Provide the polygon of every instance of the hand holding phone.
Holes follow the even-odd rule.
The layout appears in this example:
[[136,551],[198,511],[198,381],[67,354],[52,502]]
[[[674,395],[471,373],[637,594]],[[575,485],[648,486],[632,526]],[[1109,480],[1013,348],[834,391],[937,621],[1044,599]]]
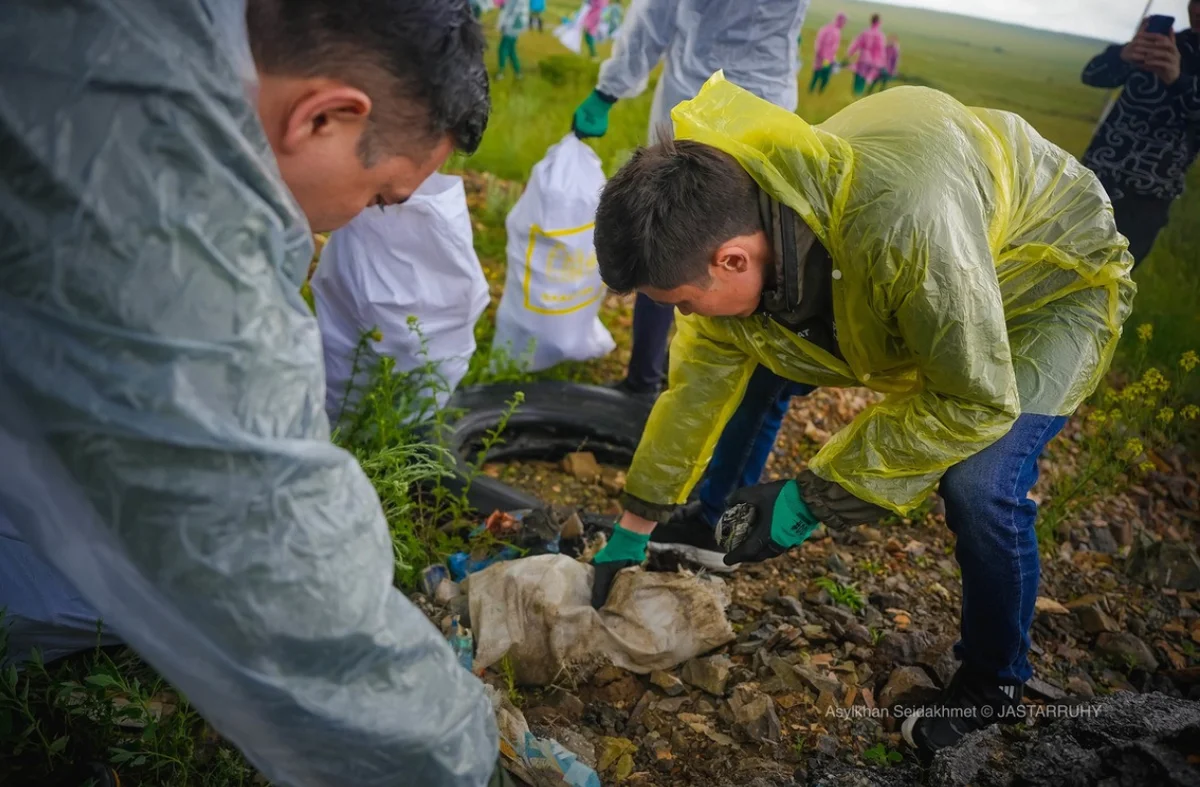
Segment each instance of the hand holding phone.
[[1157,14],[1146,17],[1143,29],[1145,33],[1167,36],[1172,32],[1175,20],[1174,16],[1162,15]]

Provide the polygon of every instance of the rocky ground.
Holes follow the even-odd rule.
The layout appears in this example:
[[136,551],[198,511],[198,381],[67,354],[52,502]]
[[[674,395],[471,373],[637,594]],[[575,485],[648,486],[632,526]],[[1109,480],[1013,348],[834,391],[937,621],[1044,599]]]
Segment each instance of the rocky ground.
[[[1049,751],[1037,736],[1058,729],[1042,718],[971,741],[971,753],[922,770],[904,749],[893,710],[927,701],[951,678],[962,587],[952,536],[936,503],[922,517],[841,534],[819,534],[792,554],[765,564],[746,566],[728,579],[733,601],[727,612],[737,634],[736,642],[673,670],[641,677],[609,666],[579,684],[521,691],[523,710],[534,731],[557,739],[600,771],[605,784],[667,785],[904,784],[1016,784],[1016,771],[1003,765]],[[1027,687],[1027,701],[1034,705],[1064,701],[1107,702],[1114,725],[1153,711],[1169,721],[1124,727],[1075,743],[1080,763],[1127,755],[1149,781],[1114,780],[1111,785],[1200,781],[1200,703],[1200,683],[1200,562],[1196,555],[1200,498],[1197,462],[1180,453],[1128,494],[1097,505],[1052,555],[1045,557],[1031,653],[1037,677]],[[822,391],[794,404],[767,472],[774,477],[795,474],[826,438],[869,402],[868,392]],[[486,471],[558,503],[613,513],[623,477],[617,468],[578,467],[573,463],[489,466]],[[1072,440],[1069,428],[1042,468],[1052,476]],[[1057,780],[1056,784],[1101,783],[1102,768],[1083,780]],[[1058,725],[1101,724],[1093,718],[1059,720]],[[1075,741],[1078,730],[1057,733]]]

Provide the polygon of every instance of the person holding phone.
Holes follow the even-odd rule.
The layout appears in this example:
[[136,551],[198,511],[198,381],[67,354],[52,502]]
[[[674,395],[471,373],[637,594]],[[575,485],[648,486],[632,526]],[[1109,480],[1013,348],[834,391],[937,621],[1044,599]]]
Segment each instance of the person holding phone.
[[1136,265],[1147,256],[1168,219],[1170,205],[1183,191],[1186,174],[1200,147],[1200,0],[1191,0],[1188,6],[1190,28],[1174,34],[1174,18],[1160,15],[1146,17],[1134,39],[1125,45],[1111,46],[1087,64],[1081,77],[1084,84],[1105,88],[1124,88],[1109,114],[1101,123],[1082,161],[1098,176],[1111,198],[1118,228],[1127,238]]

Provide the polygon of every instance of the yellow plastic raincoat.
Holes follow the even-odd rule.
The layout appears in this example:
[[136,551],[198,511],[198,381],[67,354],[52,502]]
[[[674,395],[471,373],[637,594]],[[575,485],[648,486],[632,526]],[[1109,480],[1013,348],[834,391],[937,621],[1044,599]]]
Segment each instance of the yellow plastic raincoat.
[[693,100],[673,109],[676,137],[706,143],[733,155],[765,191],[798,212],[832,256],[834,315],[843,362],[764,316],[738,319],[679,316],[670,354],[669,386],[652,412],[629,475],[627,494],[656,507],[682,503],[708,464],[716,442],[758,363],[794,381],[827,386],[865,386],[887,395],[831,439],[808,465],[817,475],[866,500],[904,514],[924,499],[947,469],[1004,436],[1020,413],[1069,414],[1093,391],[1110,361],[1134,295],[1127,241],[1116,231],[1110,202],[1095,176],[1013,113],[967,107],[937,90],[903,86],[859,101],[818,126],[755,97],[716,74]]

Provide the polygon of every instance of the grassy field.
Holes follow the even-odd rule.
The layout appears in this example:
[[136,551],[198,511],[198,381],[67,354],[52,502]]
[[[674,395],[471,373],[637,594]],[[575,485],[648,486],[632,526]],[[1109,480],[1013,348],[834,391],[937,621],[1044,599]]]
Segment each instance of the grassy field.
[[[150,670],[128,652],[91,654],[51,668],[0,672],[0,784],[49,784],[75,763],[102,759],[118,765],[125,785],[208,785],[215,787],[256,784],[253,770]],[[840,10],[850,15],[847,40],[877,11],[883,15],[885,28],[901,37],[902,53],[899,82],[937,87],[968,103],[1015,111],[1031,121],[1043,135],[1075,154],[1082,154],[1108,95],[1079,84],[1079,71],[1103,43],[975,20],[877,4],[815,0],[803,31],[804,50],[799,113],[812,122],[821,122],[851,102],[850,73],[837,74],[824,96],[807,95],[809,48],[818,28]],[[524,80],[506,79],[494,84],[494,112],[484,144],[476,154],[453,165],[483,176],[472,175],[476,243],[495,295],[503,279],[504,217],[519,193],[519,185],[548,147],[568,132],[573,109],[594,86],[599,64],[567,52],[549,33],[555,18],[576,8],[576,3],[550,0],[546,33],[527,33],[518,44],[525,71]],[[1192,172],[1190,193],[1175,204],[1172,221],[1154,252],[1136,275],[1140,288],[1133,323],[1152,322],[1156,327],[1155,362],[1173,366],[1180,352],[1197,344],[1200,295],[1200,173]],[[619,102],[612,112],[610,134],[592,143],[611,173],[646,137],[651,90],[641,97]],[[553,375],[602,379],[620,374],[621,352],[606,360],[554,370]],[[613,299],[603,316],[621,344],[627,343],[629,307]],[[369,473],[389,471],[372,468],[383,452],[368,456],[358,452]],[[492,325],[484,319],[477,332],[485,347]],[[488,64],[495,68],[496,36],[492,29]]]

